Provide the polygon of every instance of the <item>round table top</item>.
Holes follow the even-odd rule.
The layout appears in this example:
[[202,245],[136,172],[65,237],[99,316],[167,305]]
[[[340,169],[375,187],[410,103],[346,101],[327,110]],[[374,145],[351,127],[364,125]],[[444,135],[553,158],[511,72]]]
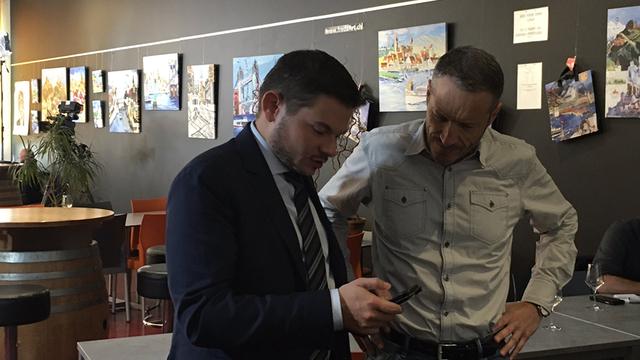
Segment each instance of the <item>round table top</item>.
[[18,228],[49,227],[75,225],[85,222],[92,222],[105,219],[113,216],[114,212],[110,210],[91,208],[82,208],[74,207],[70,208],[56,207],[33,207],[31,208],[0,208],[0,228]]

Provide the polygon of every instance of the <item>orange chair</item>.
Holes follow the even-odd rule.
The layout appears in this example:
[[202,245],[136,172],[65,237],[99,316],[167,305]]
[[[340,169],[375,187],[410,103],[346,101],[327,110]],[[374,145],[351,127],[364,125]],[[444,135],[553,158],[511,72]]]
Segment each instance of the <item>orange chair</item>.
[[149,247],[157,245],[165,245],[165,239],[166,215],[162,214],[148,214],[143,217],[140,228],[139,247],[138,245],[139,255],[139,260],[140,266],[145,265],[146,251]]
[[349,234],[347,238],[347,245],[349,249],[350,254],[349,259],[354,272],[355,278],[359,278],[362,277],[362,273],[361,256],[362,251],[361,249],[364,232],[363,231],[353,234]]
[[167,204],[167,197],[159,197],[161,198],[143,199],[131,199],[131,206],[132,212],[142,212],[157,211],[161,211],[166,210]]
[[[132,212],[166,211],[167,203],[167,197],[159,197],[161,198],[141,199],[131,199],[130,203]],[[135,249],[140,249],[139,242],[139,228],[135,227],[131,229],[130,242],[130,253],[132,257],[129,263],[129,268],[136,270],[141,266],[144,265],[144,260],[140,260],[145,256]]]

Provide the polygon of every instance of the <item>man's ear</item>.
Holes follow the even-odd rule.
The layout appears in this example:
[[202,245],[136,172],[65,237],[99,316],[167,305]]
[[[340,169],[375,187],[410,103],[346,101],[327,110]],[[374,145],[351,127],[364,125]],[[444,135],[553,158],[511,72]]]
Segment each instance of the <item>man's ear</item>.
[[283,102],[282,101],[279,93],[271,90],[264,93],[261,99],[260,104],[260,111],[268,122],[274,122],[278,114],[282,109]]
[[500,111],[502,106],[502,102],[498,101],[498,102],[495,107],[492,111],[490,116],[490,120],[488,124],[487,123],[487,127],[489,127],[497,117]]

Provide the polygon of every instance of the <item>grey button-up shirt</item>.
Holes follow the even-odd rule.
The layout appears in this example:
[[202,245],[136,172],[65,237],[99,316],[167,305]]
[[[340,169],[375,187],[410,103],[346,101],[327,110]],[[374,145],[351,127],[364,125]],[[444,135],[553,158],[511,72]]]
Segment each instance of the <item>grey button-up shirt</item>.
[[343,166],[320,192],[320,197],[339,237],[346,238],[346,218],[354,214],[362,202],[373,210],[373,263],[376,276],[392,283],[392,290],[400,291],[418,283],[424,290],[403,306],[404,311],[393,324],[396,329],[421,339],[436,341],[459,341],[486,335],[503,312],[508,292],[513,228],[521,218],[528,215],[535,230],[541,235],[536,248],[536,262],[522,299],[549,308],[556,291],[570,279],[577,251],[574,244],[574,236],[577,229],[577,216],[575,210],[564,198],[536,156],[534,148],[522,141],[488,129],[483,136],[477,151],[458,163],[444,168],[432,160],[425,145],[423,119],[398,125],[379,128],[367,134]]

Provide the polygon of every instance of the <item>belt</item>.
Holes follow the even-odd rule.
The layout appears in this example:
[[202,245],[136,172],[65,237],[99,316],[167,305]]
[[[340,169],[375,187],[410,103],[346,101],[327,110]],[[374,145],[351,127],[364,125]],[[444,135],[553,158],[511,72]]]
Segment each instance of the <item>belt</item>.
[[465,342],[444,342],[440,343],[414,338],[400,333],[392,329],[389,333],[384,335],[385,338],[409,350],[425,354],[436,358],[439,360],[456,360],[479,359],[494,355],[504,345],[504,341],[500,344],[496,343],[492,335]]

